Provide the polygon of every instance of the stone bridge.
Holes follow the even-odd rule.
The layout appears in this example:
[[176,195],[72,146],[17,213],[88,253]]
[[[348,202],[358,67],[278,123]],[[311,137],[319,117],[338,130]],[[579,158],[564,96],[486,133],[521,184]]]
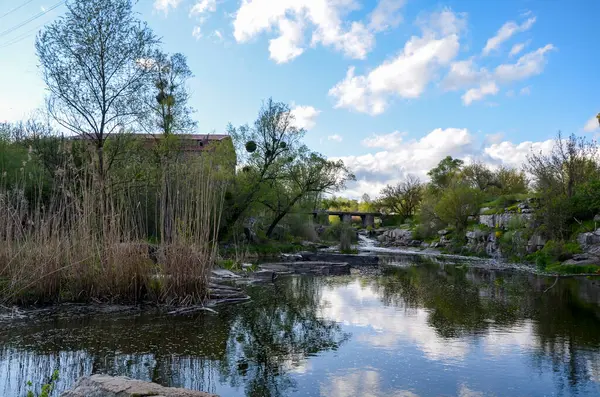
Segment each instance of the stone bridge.
[[381,218],[382,214],[378,212],[364,212],[342,211],[313,211],[312,213],[315,220],[320,215],[335,216],[339,216],[342,222],[350,223],[352,221],[352,217],[361,217],[363,227],[367,227],[369,226],[374,227],[376,217]]

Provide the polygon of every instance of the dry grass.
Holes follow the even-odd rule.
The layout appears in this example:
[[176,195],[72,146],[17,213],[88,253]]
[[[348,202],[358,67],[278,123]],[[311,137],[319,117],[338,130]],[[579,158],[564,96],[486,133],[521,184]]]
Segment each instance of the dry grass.
[[[126,303],[152,300],[159,303],[190,304],[202,301],[206,294],[206,283],[217,254],[216,240],[226,182],[213,165],[210,158],[196,158],[179,162],[168,168],[171,195],[165,208],[149,212],[145,203],[158,203],[163,190],[149,183],[141,187],[132,183],[116,190],[100,187],[110,185],[98,183],[93,172],[87,169],[77,169],[69,163],[55,177],[50,198],[26,198],[22,188],[9,187],[0,179],[0,303],[37,303],[96,300]],[[174,226],[169,241],[151,245],[147,243],[149,224],[159,225],[164,216],[164,211],[168,211]],[[23,176],[23,186],[30,182]]]

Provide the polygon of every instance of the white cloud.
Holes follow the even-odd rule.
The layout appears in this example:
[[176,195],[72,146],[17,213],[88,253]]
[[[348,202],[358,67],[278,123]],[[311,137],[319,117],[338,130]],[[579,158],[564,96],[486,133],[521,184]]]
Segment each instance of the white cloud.
[[498,93],[499,89],[495,82],[491,80],[491,82],[481,84],[478,88],[473,88],[468,90],[462,97],[463,103],[468,106],[474,101],[482,100],[486,96],[491,95],[495,95]]
[[489,72],[484,68],[478,69],[472,59],[453,62],[450,66],[450,70],[442,82],[442,87],[447,90],[455,90],[479,84],[490,77]]
[[501,44],[517,33],[526,31],[532,27],[536,20],[536,17],[531,17],[524,22],[520,25],[512,21],[505,23],[498,31],[495,36],[489,39],[488,40],[483,50],[483,55],[488,55],[492,50],[496,50]]
[[213,35],[215,37],[219,40],[222,40],[223,38],[223,34],[218,30],[214,30]]
[[336,142],[341,142],[343,141],[343,137],[337,134],[335,134],[327,137],[328,140]]
[[[209,12],[216,12],[216,0],[198,0],[190,10],[190,16],[199,16]],[[180,1],[176,0],[174,1]]]
[[369,28],[377,32],[395,27],[402,22],[402,17],[399,12],[406,2],[406,0],[379,0],[379,2],[374,10],[371,12],[370,17]]
[[599,121],[597,117],[593,115],[586,123],[584,127],[584,131],[589,132],[594,132],[600,129]]
[[542,73],[547,60],[546,59],[546,54],[555,48],[552,44],[547,44],[547,45],[520,57],[515,64],[504,64],[497,66],[494,72],[495,77],[501,81],[510,82],[525,79]]
[[195,26],[192,31],[192,36],[197,40],[198,40],[202,37],[202,33],[201,28],[200,26]]
[[168,14],[170,8],[176,9],[182,1],[183,0],[155,0],[154,3],[154,9],[160,12],[165,12],[163,13]]
[[501,164],[517,168],[520,168],[526,161],[528,156],[532,151],[538,153],[536,152],[550,153],[555,140],[547,140],[542,142],[534,142],[528,141],[517,144],[507,141],[493,144],[488,147],[484,148],[483,153],[490,158],[489,159]]
[[549,153],[555,141],[529,142],[515,143],[503,140],[501,134],[488,135],[481,141],[466,129],[454,128],[438,128],[419,139],[406,139],[405,134],[396,131],[386,135],[375,135],[362,141],[362,145],[374,151],[363,155],[340,157],[357,177],[357,181],[349,184],[345,196],[360,198],[363,193],[376,194],[387,184],[397,183],[409,175],[414,175],[424,181],[428,180],[427,172],[438,164],[440,160],[449,155],[464,160],[468,163],[477,160],[487,164],[492,167],[503,165],[520,169],[526,160],[531,151]]
[[336,99],[335,108],[347,108],[374,115],[382,113],[385,109],[391,96],[396,95],[403,98],[417,98],[422,94],[440,67],[447,65],[456,57],[459,49],[459,39],[458,34],[462,20],[454,15],[451,11],[446,10],[431,16],[430,23],[422,25],[423,37],[412,36],[405,44],[403,51],[393,59],[386,61],[365,75],[355,75],[355,67],[349,67],[345,78],[330,89],[329,95]]
[[398,147],[402,142],[403,137],[407,135],[405,132],[395,131],[389,134],[375,135],[369,137],[362,140],[362,145],[369,148],[387,148],[389,149]]
[[519,54],[525,48],[528,43],[524,42],[522,43],[518,43],[514,45],[513,46],[510,51],[509,56],[511,57]]
[[531,93],[531,86],[527,86],[522,88],[521,88],[520,92],[519,90],[520,95],[524,96],[532,94]]
[[299,128],[303,128],[309,130],[313,128],[316,124],[316,117],[322,112],[311,106],[295,106],[291,111],[291,112],[295,119],[295,125]]
[[265,32],[269,33],[276,32],[277,37],[270,41],[270,58],[280,63],[288,62],[301,54],[305,49],[305,35],[310,34],[310,45],[314,47],[320,45],[333,48],[351,58],[364,60],[375,44],[375,34],[390,27],[396,26],[400,21],[399,11],[403,4],[404,0],[381,0],[369,16],[368,25],[360,21],[348,21],[343,18],[359,6],[352,0],[277,0],[243,0],[239,8],[234,15],[234,38],[239,43],[244,43]]
[[303,26],[301,22],[292,21],[287,19],[281,19],[279,22],[279,30],[281,34],[278,38],[270,40],[269,45],[270,58],[274,60],[277,63],[285,63],[302,54],[304,50],[300,46],[303,40]]

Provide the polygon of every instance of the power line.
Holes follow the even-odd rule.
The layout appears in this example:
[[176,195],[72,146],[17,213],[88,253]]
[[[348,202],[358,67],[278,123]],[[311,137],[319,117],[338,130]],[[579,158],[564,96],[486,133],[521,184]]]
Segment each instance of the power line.
[[10,14],[16,11],[30,3],[36,0],[29,0],[19,6],[16,7],[12,9],[4,14],[0,15],[0,19],[1,19]]
[[64,0],[57,3],[46,10],[41,12],[26,20],[2,32],[0,32],[0,37],[6,36],[7,35],[20,28],[50,12],[59,7],[65,3],[65,0]]
[[44,24],[41,24],[34,28],[25,32],[22,34],[11,39],[10,39],[4,43],[0,43],[0,49],[2,49],[8,47],[21,41],[35,34],[38,30],[44,26]]

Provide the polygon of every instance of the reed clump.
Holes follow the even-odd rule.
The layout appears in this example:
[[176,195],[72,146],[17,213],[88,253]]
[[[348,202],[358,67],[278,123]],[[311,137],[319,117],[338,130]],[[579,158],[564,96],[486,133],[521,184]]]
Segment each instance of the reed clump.
[[[138,303],[144,301],[172,304],[196,304],[206,298],[206,285],[217,254],[217,235],[227,180],[216,163],[219,159],[209,153],[189,158],[177,157],[165,170],[148,163],[149,171],[141,178],[99,178],[94,161],[78,161],[68,154],[52,174],[29,172],[23,167],[10,174],[6,172],[0,174],[0,302],[22,304],[60,302],[85,302],[96,301],[122,303]],[[164,224],[169,224],[169,239],[164,238]],[[120,165],[125,170],[133,166],[126,161]],[[67,142],[61,150],[69,152],[70,148]]]

